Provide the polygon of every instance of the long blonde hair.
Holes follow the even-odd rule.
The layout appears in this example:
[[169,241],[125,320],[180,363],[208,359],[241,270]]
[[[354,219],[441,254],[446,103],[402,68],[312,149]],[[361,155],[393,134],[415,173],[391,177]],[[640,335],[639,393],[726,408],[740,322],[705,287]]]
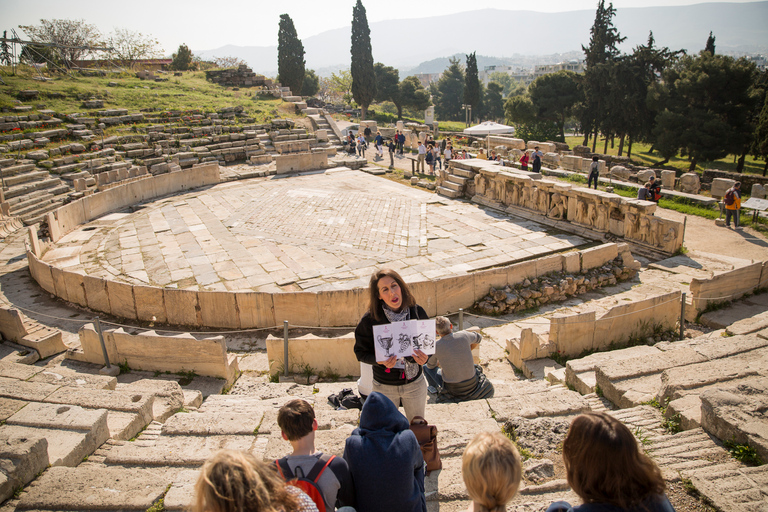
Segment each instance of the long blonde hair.
[[476,435],[474,439],[468,444],[462,456],[462,476],[470,498],[481,507],[481,512],[502,512],[506,510],[506,504],[513,498],[517,491],[522,477],[522,466],[520,456],[513,443],[500,432],[483,432]]
[[281,510],[292,511],[298,508],[297,499],[285,490],[285,484],[276,473],[249,453],[232,450],[221,450],[206,461],[201,468],[201,473],[195,485],[195,501],[192,512],[277,512]]

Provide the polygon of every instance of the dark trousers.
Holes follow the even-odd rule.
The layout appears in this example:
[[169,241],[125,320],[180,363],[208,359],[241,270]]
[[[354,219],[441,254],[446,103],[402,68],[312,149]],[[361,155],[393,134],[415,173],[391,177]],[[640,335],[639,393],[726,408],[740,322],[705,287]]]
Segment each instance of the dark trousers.
[[599,173],[595,173],[591,172],[589,175],[588,182],[588,187],[589,189],[591,185],[594,178],[594,187],[595,191],[597,189]]
[[731,217],[733,217],[734,221],[734,226],[739,228],[740,220],[740,214],[739,210],[725,209],[726,217],[726,226],[730,227]]

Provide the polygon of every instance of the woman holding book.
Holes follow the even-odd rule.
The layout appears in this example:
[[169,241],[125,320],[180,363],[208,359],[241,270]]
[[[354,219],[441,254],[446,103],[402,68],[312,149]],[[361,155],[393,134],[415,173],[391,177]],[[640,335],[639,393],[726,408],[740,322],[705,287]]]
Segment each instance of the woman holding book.
[[424,309],[416,304],[415,298],[402,278],[396,271],[389,269],[380,269],[371,276],[369,288],[369,308],[356,327],[354,352],[359,361],[373,365],[373,383],[372,390],[384,394],[397,406],[402,405],[409,423],[415,416],[424,416],[427,396],[427,386],[422,367],[428,361],[428,355],[416,348],[412,356],[404,357],[391,356],[382,360],[377,360],[374,336],[374,326],[411,320],[424,320],[429,319]]

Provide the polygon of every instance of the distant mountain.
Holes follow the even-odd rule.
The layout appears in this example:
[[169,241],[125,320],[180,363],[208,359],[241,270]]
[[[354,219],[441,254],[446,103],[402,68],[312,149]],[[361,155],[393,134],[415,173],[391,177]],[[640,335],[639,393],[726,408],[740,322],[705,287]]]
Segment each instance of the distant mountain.
[[[581,46],[588,43],[595,10],[585,10],[557,13],[484,9],[469,12],[416,19],[382,21],[370,24],[374,60],[410,72],[414,69],[430,69],[422,72],[440,72],[447,64],[447,56],[471,52],[504,60],[512,58],[562,54],[581,51]],[[704,48],[710,30],[715,34],[717,53],[768,53],[768,1],[747,3],[712,3],[682,6],[617,9],[614,23],[621,35],[628,37],[621,49],[626,52],[647,41],[648,34],[652,29],[657,45],[694,53]],[[332,70],[349,68],[350,26],[327,31],[304,39],[307,67],[328,76]],[[228,45],[217,49],[193,52],[203,58],[232,56],[244,59],[255,72],[271,76],[277,73],[277,46],[260,47]],[[426,63],[436,59],[444,61],[441,70]]]

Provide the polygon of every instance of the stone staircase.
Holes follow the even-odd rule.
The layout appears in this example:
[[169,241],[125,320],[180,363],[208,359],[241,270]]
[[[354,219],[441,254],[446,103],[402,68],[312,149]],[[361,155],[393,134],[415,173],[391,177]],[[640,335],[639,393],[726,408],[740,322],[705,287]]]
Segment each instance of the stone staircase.
[[436,189],[437,193],[443,196],[451,198],[456,198],[463,197],[466,192],[467,187],[467,183],[473,180],[476,173],[472,170],[461,168],[457,161],[452,160],[447,172],[441,172],[441,179]]
[[341,139],[341,133],[332,117],[330,115],[321,113],[308,113],[307,116],[311,121],[316,131],[317,130],[326,130],[329,142],[339,150],[341,150],[343,143]]
[[26,225],[34,224],[42,221],[46,213],[55,209],[62,205],[67,195],[72,190],[61,179],[51,176],[48,171],[38,169],[33,162],[3,167],[0,171],[3,184],[3,199],[2,206],[4,214],[18,218]]

